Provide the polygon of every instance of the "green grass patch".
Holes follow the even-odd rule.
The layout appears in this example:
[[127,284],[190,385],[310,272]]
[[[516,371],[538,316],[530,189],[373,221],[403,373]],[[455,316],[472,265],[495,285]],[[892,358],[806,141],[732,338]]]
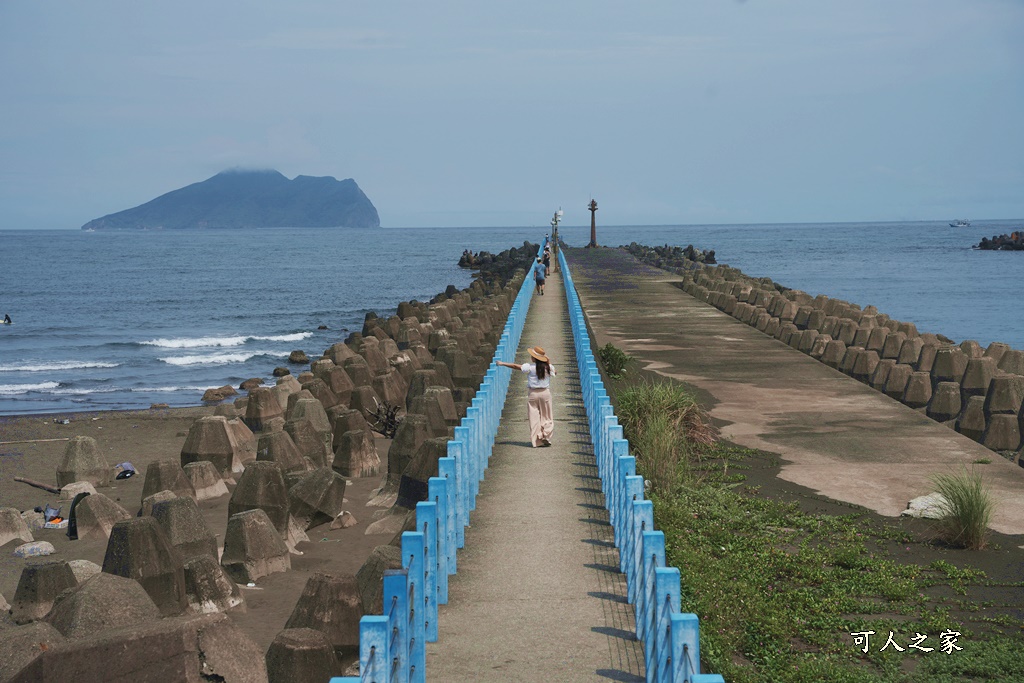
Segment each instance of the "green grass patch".
[[994,503],[983,484],[981,474],[964,468],[961,472],[954,474],[939,474],[934,477],[934,483],[939,493],[945,498],[944,515],[938,522],[946,538],[950,542],[972,550],[980,550],[986,546],[989,532],[988,528],[994,508]]
[[609,342],[605,346],[598,349],[597,355],[606,373],[613,379],[620,379],[626,374],[627,366],[634,358]]

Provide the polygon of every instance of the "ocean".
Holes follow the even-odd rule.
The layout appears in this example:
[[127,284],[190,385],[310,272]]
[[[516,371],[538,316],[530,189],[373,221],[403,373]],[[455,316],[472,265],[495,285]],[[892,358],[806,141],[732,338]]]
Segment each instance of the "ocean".
[[[198,405],[204,390],[260,376],[272,384],[271,372],[298,348],[313,357],[361,326],[367,311],[390,316],[399,301],[430,298],[450,285],[467,287],[472,274],[456,265],[463,249],[498,251],[545,237],[547,226],[503,228],[266,229],[249,232],[223,230],[171,232],[0,231],[0,315],[9,314],[15,325],[0,325],[0,415],[146,408],[157,402],[175,407]],[[1024,350],[1024,253],[972,251],[980,238],[1023,228],[1024,220],[976,222],[972,228],[952,228],[943,222],[598,227],[599,244],[615,246],[634,241],[652,246],[666,244],[715,250],[718,261],[792,287],[877,307],[894,318],[915,322],[919,330],[941,333],[956,340],[1001,341]],[[589,226],[563,226],[559,232],[568,245],[581,246],[589,242]]]

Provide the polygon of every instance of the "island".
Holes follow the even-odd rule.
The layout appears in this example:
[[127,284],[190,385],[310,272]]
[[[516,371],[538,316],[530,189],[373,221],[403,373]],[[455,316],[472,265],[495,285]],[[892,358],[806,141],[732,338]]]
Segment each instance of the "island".
[[134,230],[299,227],[325,227],[376,228],[380,226],[377,210],[353,179],[338,180],[332,177],[298,176],[291,180],[275,170],[227,170],[203,181],[169,192],[141,205],[92,220],[82,226],[82,230]]

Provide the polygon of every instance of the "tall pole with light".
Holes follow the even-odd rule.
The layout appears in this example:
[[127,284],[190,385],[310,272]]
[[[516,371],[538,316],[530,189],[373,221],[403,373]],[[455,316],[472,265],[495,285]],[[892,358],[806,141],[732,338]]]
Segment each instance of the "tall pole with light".
[[561,209],[560,209],[555,212],[551,221],[552,230],[550,243],[552,256],[551,261],[551,269],[557,272],[558,256],[559,245],[558,228],[559,223],[564,213]]

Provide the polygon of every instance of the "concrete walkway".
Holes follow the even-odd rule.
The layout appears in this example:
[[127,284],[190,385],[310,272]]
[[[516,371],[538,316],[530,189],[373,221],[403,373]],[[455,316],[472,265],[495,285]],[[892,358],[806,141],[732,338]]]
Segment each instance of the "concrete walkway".
[[929,478],[938,473],[955,473],[963,465],[979,468],[997,503],[991,528],[1005,534],[1024,534],[1024,469],[951,429],[698,300],[671,284],[680,277],[642,264],[619,249],[575,249],[567,253],[580,299],[599,348],[610,341],[639,360],[644,368],[704,390],[715,400],[711,415],[726,423],[721,433],[735,444],[780,453],[784,461],[779,477],[839,501],[857,504],[884,515],[898,516],[911,499],[934,491]]
[[625,596],[625,578],[618,571],[619,555],[613,544],[585,418],[561,278],[552,273],[543,297],[535,296],[529,312],[516,362],[528,362],[527,347],[539,345],[546,349],[558,373],[552,384],[556,422],[552,448],[531,448],[527,418],[525,375],[518,373],[512,379],[494,449],[459,556],[457,574],[450,579],[448,604],[439,607],[440,642],[427,644],[427,677],[435,681],[643,681],[643,645],[635,640],[634,613]]

